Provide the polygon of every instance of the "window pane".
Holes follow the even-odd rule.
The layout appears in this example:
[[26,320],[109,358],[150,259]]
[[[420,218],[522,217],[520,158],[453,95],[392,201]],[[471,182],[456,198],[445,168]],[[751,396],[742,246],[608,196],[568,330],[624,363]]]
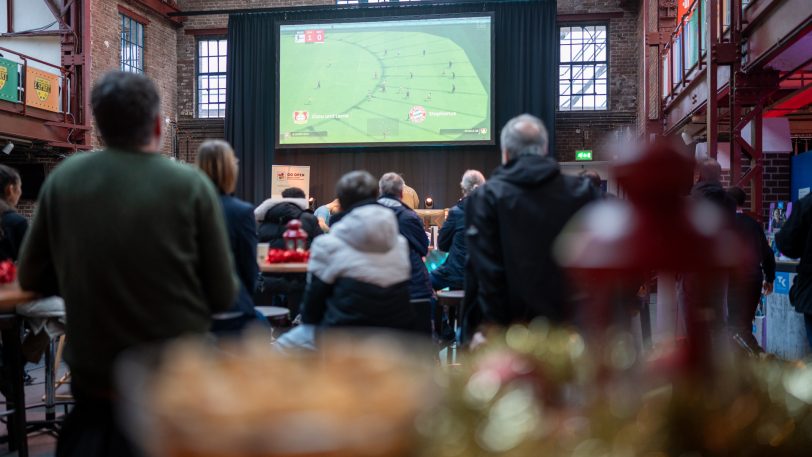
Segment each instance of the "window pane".
[[226,79],[225,75],[227,62],[227,40],[220,38],[206,38],[198,41],[197,84],[198,84],[197,113],[198,117],[222,117],[225,113],[226,89]]
[[606,25],[560,26],[559,35],[560,64],[559,69],[559,110],[587,110],[606,109],[607,104],[608,82],[607,72],[608,68],[608,34]]
[[596,51],[595,60],[598,61],[606,61],[607,59],[607,46],[605,41],[601,44],[600,44],[596,47]]
[[143,25],[122,14],[120,15],[121,25],[120,64],[121,70],[130,72],[143,73],[144,67],[144,56],[143,52],[144,42],[144,29]]
[[569,62],[572,60],[571,57],[571,50],[570,46],[563,46],[562,44],[560,52],[561,62]]

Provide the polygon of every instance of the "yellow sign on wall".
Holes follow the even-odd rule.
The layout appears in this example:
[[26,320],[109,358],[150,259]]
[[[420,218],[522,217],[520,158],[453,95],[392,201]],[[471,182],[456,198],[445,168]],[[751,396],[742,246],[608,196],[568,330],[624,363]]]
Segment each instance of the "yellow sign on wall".
[[26,104],[38,108],[59,113],[59,102],[60,98],[59,89],[59,82],[60,76],[29,67],[26,67]]

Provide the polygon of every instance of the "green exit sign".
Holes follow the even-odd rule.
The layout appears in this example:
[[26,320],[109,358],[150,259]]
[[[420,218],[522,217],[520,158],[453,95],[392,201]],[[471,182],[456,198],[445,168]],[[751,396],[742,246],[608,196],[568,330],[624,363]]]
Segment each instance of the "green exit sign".
[[577,150],[576,153],[575,160],[578,161],[592,161],[592,151],[590,150]]

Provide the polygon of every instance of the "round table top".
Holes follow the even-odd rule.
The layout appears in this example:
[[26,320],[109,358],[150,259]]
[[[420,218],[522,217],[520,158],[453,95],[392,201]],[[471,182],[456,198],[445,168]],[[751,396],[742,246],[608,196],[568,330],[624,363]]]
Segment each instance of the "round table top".
[[457,298],[459,299],[464,298],[464,291],[462,290],[442,290],[437,292],[438,297],[441,298]]
[[0,285],[0,312],[13,312],[17,305],[29,302],[35,300],[38,296],[36,293],[22,290],[17,282],[8,284]]
[[286,308],[274,306],[258,306],[254,308],[266,317],[280,317],[289,315],[290,311]]

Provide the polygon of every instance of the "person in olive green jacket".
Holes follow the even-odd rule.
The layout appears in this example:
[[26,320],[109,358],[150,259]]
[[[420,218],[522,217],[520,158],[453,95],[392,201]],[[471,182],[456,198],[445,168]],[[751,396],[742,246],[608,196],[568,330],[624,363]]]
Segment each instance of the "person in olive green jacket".
[[188,334],[204,334],[211,326],[211,314],[231,308],[236,296],[237,282],[218,194],[208,178],[195,168],[172,161],[159,153],[163,123],[158,92],[153,82],[143,75],[111,71],[93,86],[91,102],[96,124],[106,146],[106,150],[75,154],[63,162],[49,175],[41,190],[37,210],[23,247],[19,265],[20,287],[46,295],[60,295],[65,299],[67,319],[65,359],[72,373],[72,389],[76,402],[59,435],[57,455],[90,457],[137,455],[112,414],[119,396],[115,389],[114,368],[118,355],[129,349],[163,342]]

